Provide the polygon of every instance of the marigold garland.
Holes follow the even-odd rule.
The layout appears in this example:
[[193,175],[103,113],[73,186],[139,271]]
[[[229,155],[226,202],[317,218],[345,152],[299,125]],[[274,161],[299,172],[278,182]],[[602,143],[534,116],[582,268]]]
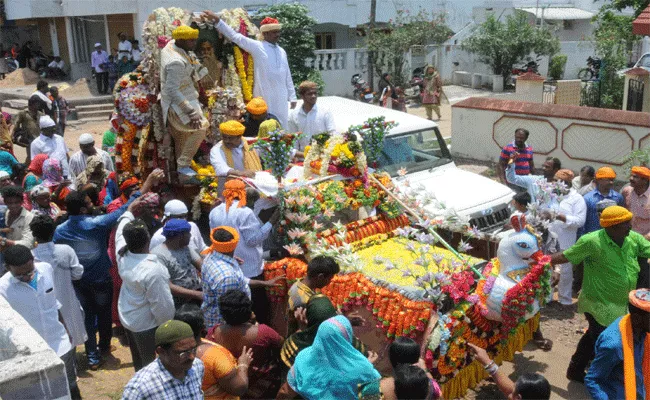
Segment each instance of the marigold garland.
[[249,67],[247,72],[244,62],[243,53],[241,49],[237,46],[233,46],[234,51],[235,63],[238,75],[241,83],[244,100],[246,103],[252,99],[253,92],[252,94],[253,88],[252,83],[253,79],[253,75],[251,71],[253,63],[253,59],[246,53],[248,60]]

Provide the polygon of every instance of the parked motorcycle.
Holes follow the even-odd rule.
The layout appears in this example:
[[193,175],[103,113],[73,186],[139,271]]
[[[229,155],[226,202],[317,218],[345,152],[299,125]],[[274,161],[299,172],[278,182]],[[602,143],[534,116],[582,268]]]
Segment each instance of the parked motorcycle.
[[526,73],[531,72],[538,73],[539,64],[538,66],[539,59],[537,60],[532,60],[528,62],[522,66],[513,68],[511,71],[510,83],[514,86],[516,81],[516,76],[522,75]]
[[375,95],[372,91],[368,84],[365,80],[361,78],[361,74],[357,73],[352,76],[351,80],[351,84],[354,88],[353,93],[353,98],[356,100],[367,103],[372,103]]
[[424,72],[423,68],[416,68],[413,72],[412,78],[409,83],[409,87],[404,92],[406,98],[410,100],[414,100],[419,102],[421,99],[420,97],[422,92],[424,91]]
[[587,60],[587,67],[582,69],[578,73],[578,78],[582,80],[595,80],[599,79],[600,70],[602,65],[602,60],[599,58],[590,56]]

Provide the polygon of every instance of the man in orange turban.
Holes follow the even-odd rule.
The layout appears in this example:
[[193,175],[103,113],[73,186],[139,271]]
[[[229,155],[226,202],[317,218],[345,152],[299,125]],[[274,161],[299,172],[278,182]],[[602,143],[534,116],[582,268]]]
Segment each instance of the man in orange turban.
[[221,134],[222,140],[213,147],[210,152],[210,161],[215,170],[216,175],[224,177],[229,175],[253,178],[256,172],[262,170],[261,162],[257,153],[254,149],[250,148],[248,144],[242,137],[245,131],[245,127],[238,121],[231,120],[220,124],[219,129]]
[[596,189],[584,195],[584,197],[587,207],[587,214],[584,226],[580,234],[584,234],[592,232],[601,229],[597,207],[597,204],[605,200],[611,200],[620,206],[624,206],[625,202],[623,196],[619,193],[613,190],[614,182],[616,175],[615,171],[609,167],[602,167],[596,171],[595,178]]
[[[644,236],[645,238],[650,240],[650,169],[644,166],[634,166],[631,170],[631,174],[629,180],[630,185],[622,189],[621,193],[625,200],[625,206],[633,215],[632,222],[632,230]],[[650,271],[647,258],[639,258],[638,261],[640,266],[639,285],[643,287],[650,287]]]
[[602,229],[581,236],[575,244],[564,251],[551,255],[551,264],[556,265],[569,262],[575,265],[584,263],[584,279],[578,301],[578,312],[584,313],[588,324],[588,329],[580,340],[567,370],[567,376],[570,380],[583,381],[585,377],[585,370],[588,364],[594,357],[594,347],[599,336],[610,324],[627,313],[629,292],[637,287],[639,272],[638,257],[650,258],[650,242],[639,234],[631,230],[632,213],[623,207],[614,205],[604,209],[599,219],[599,223]]
[[283,126],[287,126],[289,108],[287,102],[291,102],[291,110],[296,107],[297,101],[295,89],[285,50],[278,45],[282,25],[274,18],[266,17],[261,22],[260,30],[263,36],[263,40],[257,40],[245,36],[237,32],[220,19],[216,13],[207,10],[202,16],[206,21],[215,23],[215,28],[229,40],[252,55],[254,62],[254,73],[255,77],[253,95],[257,97],[262,97],[267,103],[269,112],[277,116],[276,120]]
[[261,124],[268,120],[279,120],[274,114],[269,113],[267,104],[262,97],[257,97],[250,100],[246,106],[247,111],[244,115],[243,120],[243,124],[245,127],[244,137],[257,137],[259,130]]
[[[210,229],[220,226],[229,226],[235,228],[240,236],[234,255],[244,260],[240,267],[246,277],[255,280],[263,280],[263,243],[270,235],[273,225],[279,221],[279,211],[274,212],[269,221],[263,224],[255,214],[253,210],[254,205],[260,194],[252,188],[246,189],[244,182],[238,179],[233,179],[226,182],[223,194],[224,202],[212,210],[209,215]],[[253,304],[254,310],[259,322],[268,321],[269,310],[267,306],[268,301],[264,290],[253,290]]]

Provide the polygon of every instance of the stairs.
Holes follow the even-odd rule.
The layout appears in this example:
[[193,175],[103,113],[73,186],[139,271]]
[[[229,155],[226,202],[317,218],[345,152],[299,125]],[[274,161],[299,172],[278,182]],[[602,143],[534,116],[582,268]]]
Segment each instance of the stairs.
[[114,105],[111,101],[111,103],[104,103],[81,105],[77,105],[72,108],[70,113],[67,118],[73,120],[94,121],[107,121],[111,115],[114,109]]

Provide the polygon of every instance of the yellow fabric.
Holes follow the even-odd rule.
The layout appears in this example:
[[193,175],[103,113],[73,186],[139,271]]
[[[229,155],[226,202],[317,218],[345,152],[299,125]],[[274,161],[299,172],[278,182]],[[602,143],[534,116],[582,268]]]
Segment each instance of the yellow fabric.
[[280,128],[279,122],[274,119],[270,119],[261,123],[259,127],[258,134],[258,139],[262,139],[268,137],[270,132],[272,132]]
[[[441,389],[443,394],[441,398],[448,399],[462,398],[468,390],[477,386],[488,374],[479,362],[475,360],[470,364],[458,372],[458,374],[442,385]],[[516,333],[510,337],[504,345],[500,345],[497,355],[494,359],[495,363],[501,365],[503,361],[509,361],[513,359],[515,353],[522,350],[526,343],[532,339],[534,332],[538,329],[540,315],[538,314],[516,330]]]
[[261,115],[267,112],[268,108],[267,104],[262,97],[255,97],[249,101],[246,107],[247,111],[252,114],[255,115]]
[[606,208],[602,213],[600,219],[600,223],[601,227],[605,228],[613,226],[621,223],[626,222],[632,220],[633,214],[625,208],[620,206],[611,206]]
[[174,40],[181,39],[198,39],[199,33],[199,29],[194,29],[186,25],[181,25],[172,31],[172,37]]
[[[249,147],[248,143],[244,140],[242,141],[243,149],[242,148],[244,169],[255,172],[262,171],[262,166],[259,157],[256,152]],[[227,165],[231,168],[234,168],[233,158],[231,149],[230,149],[225,146],[221,146],[225,156]]]
[[239,122],[234,120],[230,120],[220,124],[219,127],[220,132],[224,135],[233,136],[242,136],[245,131],[245,126]]
[[616,178],[616,174],[614,170],[612,168],[608,167],[602,167],[596,171],[595,178],[598,179],[614,179]]
[[[619,328],[622,339],[623,360],[624,378],[625,400],[637,400],[636,385],[636,376],[634,358],[634,345],[633,332],[630,314],[626,314],[619,322]],[[642,365],[643,376],[648,377],[650,373],[650,334],[646,334],[644,345],[644,349]],[[646,391],[645,399],[650,400],[650,379],[644,379],[645,393]]]
[[[239,239],[239,233],[235,228],[227,226],[220,226],[213,229],[210,234],[210,238],[212,243],[210,247],[200,253],[203,255],[206,255],[213,252],[218,252],[224,254],[234,252],[238,243]],[[228,231],[234,238],[227,242],[219,242],[214,239],[214,235],[215,231],[222,229]]]
[[634,166],[631,171],[631,173],[640,177],[646,179],[650,180],[650,169],[646,167],[640,166]]

